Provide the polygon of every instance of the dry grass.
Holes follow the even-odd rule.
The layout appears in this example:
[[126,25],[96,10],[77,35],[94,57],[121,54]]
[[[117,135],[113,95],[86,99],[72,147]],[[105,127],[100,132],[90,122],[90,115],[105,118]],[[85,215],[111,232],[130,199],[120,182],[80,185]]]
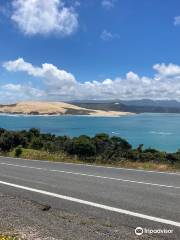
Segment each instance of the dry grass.
[[[109,164],[103,163],[100,161],[96,161],[93,164],[102,165],[102,166],[117,167],[127,168],[138,169],[153,170],[160,171],[171,171],[175,172],[176,171],[180,171],[180,163],[178,164],[174,164],[174,165],[167,163],[144,162],[135,162],[130,160],[126,160],[124,161],[114,162]],[[42,151],[30,149],[23,149],[22,153],[21,158],[33,160],[46,160],[56,162],[61,162],[78,163],[85,163],[81,160],[79,159],[75,156],[71,157],[64,153],[49,153],[45,151]],[[13,157],[15,157],[15,151],[13,151],[8,154],[8,156]],[[90,164],[92,164],[93,163],[89,163],[88,160],[86,163]]]
[[[31,149],[22,149],[21,159],[22,158],[33,160],[45,160],[57,162],[68,162],[77,163],[81,163],[83,162],[77,159],[79,158],[75,157],[71,157],[64,153],[63,152],[59,153],[50,153],[46,151],[43,151]],[[13,157],[15,157],[15,150],[11,151],[13,152],[8,153],[8,156]]]
[[176,164],[172,165],[167,163],[162,163],[146,162],[138,162],[127,161],[123,162],[120,162],[114,166],[120,167],[136,169],[154,170],[161,171],[180,171],[180,165]]
[[20,240],[20,238],[18,237],[14,237],[16,236],[12,237],[14,236],[0,235],[0,240]]

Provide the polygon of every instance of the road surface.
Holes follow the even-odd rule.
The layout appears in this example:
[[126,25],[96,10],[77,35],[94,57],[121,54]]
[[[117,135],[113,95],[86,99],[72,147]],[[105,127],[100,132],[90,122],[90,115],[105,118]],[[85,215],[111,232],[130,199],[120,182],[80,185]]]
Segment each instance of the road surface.
[[76,212],[101,219],[107,219],[117,225],[125,225],[133,228],[140,227],[148,229],[163,229],[172,230],[177,236],[180,235],[180,173],[166,173],[153,171],[149,171],[93,166],[81,164],[55,163],[43,161],[34,161],[19,159],[0,157],[0,191],[4,193],[11,194],[50,205],[55,208]]

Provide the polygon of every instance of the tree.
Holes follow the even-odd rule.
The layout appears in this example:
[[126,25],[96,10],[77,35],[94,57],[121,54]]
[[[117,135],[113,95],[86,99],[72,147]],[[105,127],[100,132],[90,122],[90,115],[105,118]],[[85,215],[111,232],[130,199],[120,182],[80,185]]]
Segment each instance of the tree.
[[30,148],[37,150],[39,150],[43,148],[43,143],[41,139],[39,138],[33,138],[33,139],[30,145]]
[[95,137],[93,139],[94,143],[96,147],[96,150],[98,154],[102,154],[107,148],[110,144],[110,140],[109,135],[104,133],[102,133],[95,135]]
[[6,130],[2,128],[0,128],[0,137]]
[[36,137],[39,137],[40,135],[40,130],[35,128],[31,128],[29,131],[29,133]]
[[89,138],[85,136],[80,136],[79,138],[75,138],[73,142],[73,147],[72,151],[75,155],[76,154],[81,157],[87,157],[94,156],[96,152],[95,144],[91,143],[90,138]]
[[140,152],[144,151],[143,150],[144,144],[139,144],[138,148],[137,146],[137,151]]
[[128,144],[130,143],[126,140],[120,137],[112,136],[114,137],[111,137],[112,144],[114,145],[116,149],[118,148],[119,150],[119,148],[126,151],[126,150],[130,150],[132,148],[131,144]]
[[0,140],[0,151],[5,152],[7,152],[11,150],[12,146],[12,138],[10,138],[10,136],[5,135],[1,135]]

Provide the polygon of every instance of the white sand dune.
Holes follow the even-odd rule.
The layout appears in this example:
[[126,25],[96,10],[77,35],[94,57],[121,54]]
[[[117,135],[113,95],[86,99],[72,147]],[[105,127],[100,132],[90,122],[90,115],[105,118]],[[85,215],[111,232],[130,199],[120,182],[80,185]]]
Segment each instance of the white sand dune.
[[0,105],[0,113],[17,114],[24,114],[31,115],[29,114],[40,115],[68,115],[66,114],[73,115],[82,115],[101,116],[120,116],[132,114],[133,113],[127,112],[111,111],[95,110],[84,108],[78,107],[78,106],[67,103],[61,102],[47,102],[33,101],[29,101],[27,102],[20,102],[15,104],[7,105]]

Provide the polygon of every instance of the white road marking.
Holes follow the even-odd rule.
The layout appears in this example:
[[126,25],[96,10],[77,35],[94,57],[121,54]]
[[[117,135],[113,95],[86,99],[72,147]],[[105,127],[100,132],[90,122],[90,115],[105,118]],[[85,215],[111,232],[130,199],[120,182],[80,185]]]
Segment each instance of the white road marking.
[[61,170],[51,169],[44,168],[34,167],[23,165],[12,164],[6,163],[2,163],[1,161],[0,165],[4,165],[9,166],[23,168],[31,169],[44,171],[55,172],[67,174],[77,175],[82,176],[98,178],[103,179],[118,181],[133,183],[140,184],[149,185],[153,186],[169,188],[180,189],[180,186],[176,186],[166,185],[159,184],[148,182],[142,182],[133,180],[117,178],[108,177],[96,175],[87,174],[83,173],[75,172],[65,171]]
[[[15,176],[11,176],[6,174],[7,175],[0,174],[1,177],[10,178],[12,179],[10,180],[15,180],[13,179],[18,180],[25,182],[27,179]],[[29,179],[28,178],[28,183],[31,183],[44,185],[50,187],[54,187],[54,185],[51,185],[47,183],[40,181]]]
[[31,161],[44,163],[59,164],[70,165],[74,165],[78,166],[78,165],[87,167],[102,168],[109,169],[122,170],[129,171],[142,172],[149,173],[162,174],[175,175],[179,175],[180,177],[180,172],[165,172],[149,170],[137,169],[125,168],[117,167],[103,166],[92,164],[77,163],[59,162],[51,162],[47,160],[40,160],[20,158],[13,157],[13,159],[12,157],[8,157],[0,156],[0,158],[3,158],[12,159],[10,160],[14,159],[24,161]]
[[29,187],[15,184],[7,182],[1,181],[0,180],[0,184],[16,188],[41,194],[57,198],[65,200],[82,204],[110,211],[114,212],[128,215],[144,219],[152,221],[170,225],[178,227],[180,227],[180,222],[173,221],[161,218],[151,216],[134,212],[127,210],[122,209],[109,206],[97,203],[84,200],[67,196],[54,193],[42,190]]

